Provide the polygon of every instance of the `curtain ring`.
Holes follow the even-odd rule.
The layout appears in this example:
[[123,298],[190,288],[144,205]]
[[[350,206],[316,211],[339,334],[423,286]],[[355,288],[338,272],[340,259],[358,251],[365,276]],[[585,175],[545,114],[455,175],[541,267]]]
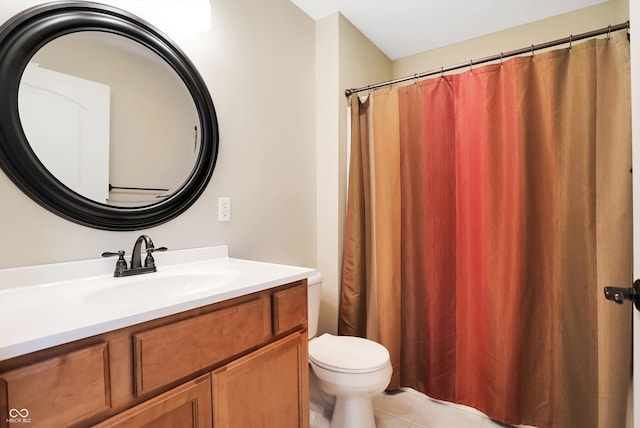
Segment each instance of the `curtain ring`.
[[534,57],[534,44],[532,44],[531,47],[531,56]]
[[573,48],[572,47],[572,36],[573,38],[572,33],[569,38],[569,49]]
[[469,69],[470,67],[469,71],[471,72],[473,67],[473,61],[471,58],[469,65]]
[[444,76],[444,68],[445,67],[441,66],[441,78],[445,77]]
[[501,52],[500,55],[500,64],[502,67],[503,61],[503,52]]
[[607,40],[610,40],[611,34],[611,25],[608,25]]
[[414,75],[414,85],[417,85],[418,81],[418,75],[416,72]]

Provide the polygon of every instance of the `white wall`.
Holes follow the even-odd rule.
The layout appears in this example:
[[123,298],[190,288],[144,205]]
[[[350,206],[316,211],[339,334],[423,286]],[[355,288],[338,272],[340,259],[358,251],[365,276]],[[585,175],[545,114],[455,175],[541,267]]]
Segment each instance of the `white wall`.
[[[125,249],[129,255],[135,239],[142,232],[149,234],[156,244],[175,249],[228,244],[232,256],[275,262],[311,266],[316,264],[315,88],[315,23],[288,0],[211,0],[212,28],[208,33],[171,36],[193,62],[207,83],[218,114],[220,134],[220,150],[217,165],[210,184],[196,204],[176,219],[148,230],[132,232],[113,232],[91,229],[62,219],[42,208],[22,193],[4,173],[0,173],[0,268],[97,258],[103,251]],[[41,0],[0,0],[0,24],[27,7],[46,2]],[[232,222],[217,223],[217,197],[232,197]]]

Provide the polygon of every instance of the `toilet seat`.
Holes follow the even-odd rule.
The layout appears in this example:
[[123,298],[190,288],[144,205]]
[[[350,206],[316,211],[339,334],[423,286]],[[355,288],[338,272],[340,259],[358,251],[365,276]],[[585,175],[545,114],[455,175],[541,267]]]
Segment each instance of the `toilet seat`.
[[337,372],[346,373],[368,373],[383,369],[389,364],[389,353],[385,347],[371,340],[358,337],[348,336],[336,336],[326,333],[321,336],[311,340],[309,343],[309,358],[311,362],[325,369]]

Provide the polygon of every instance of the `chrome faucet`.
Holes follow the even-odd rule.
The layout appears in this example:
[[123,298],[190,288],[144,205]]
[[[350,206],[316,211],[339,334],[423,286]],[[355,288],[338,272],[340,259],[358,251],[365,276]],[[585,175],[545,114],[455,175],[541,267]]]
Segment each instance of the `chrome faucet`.
[[[125,251],[121,250],[117,252],[106,252],[102,253],[102,257],[118,256],[118,260],[115,267],[114,276],[121,277],[133,275],[153,272],[157,271],[152,253],[155,252],[167,251],[167,247],[163,247],[155,248],[152,240],[146,235],[140,235],[137,239],[134,245],[129,268],[127,268],[127,264],[124,258]],[[143,241],[144,242],[147,255],[145,259],[144,266],[142,266],[141,250]]]

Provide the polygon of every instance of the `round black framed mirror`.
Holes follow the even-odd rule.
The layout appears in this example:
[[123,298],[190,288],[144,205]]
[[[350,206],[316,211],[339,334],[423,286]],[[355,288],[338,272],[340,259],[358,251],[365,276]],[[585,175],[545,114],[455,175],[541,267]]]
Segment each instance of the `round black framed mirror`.
[[[158,30],[131,14],[110,6],[85,2],[59,2],[37,6],[21,13],[0,27],[0,93],[3,99],[0,103],[0,166],[13,182],[26,194],[43,207],[67,219],[86,226],[100,229],[120,231],[148,228],[165,222],[184,212],[202,193],[210,180],[217,158],[219,143],[217,116],[206,85],[198,72],[183,52]],[[28,66],[30,74],[39,51],[51,42],[63,39],[72,34],[103,34],[121,39],[146,51],[145,55],[174,73],[174,79],[192,101],[192,105],[182,109],[194,111],[193,119],[187,119],[188,137],[175,144],[179,147],[187,146],[195,155],[177,176],[181,178],[173,186],[162,186],[166,192],[156,199],[138,203],[119,205],[97,197],[92,197],[71,185],[59,174],[51,171],[64,171],[66,167],[53,168],[29,139],[35,139],[33,128],[44,142],[44,151],[54,152],[53,156],[66,157],[57,140],[47,138],[52,134],[44,124],[28,125],[24,106],[25,90],[20,88]],[[175,166],[152,158],[153,151],[166,152],[164,147],[151,132],[147,132],[150,144],[131,161],[133,165],[157,167],[159,178]],[[111,173],[99,185],[108,189],[129,188],[151,190],[152,186],[138,187],[140,183],[112,183],[114,167],[110,167]],[[35,118],[50,116],[45,110],[37,110],[30,115]],[[132,153],[136,151],[130,146],[110,151]],[[166,91],[159,89],[146,89],[145,96]],[[168,120],[159,120],[148,126],[159,127]],[[148,99],[148,105],[158,104],[157,100]],[[85,152],[98,151],[92,145]],[[49,122],[59,122],[55,115]],[[163,130],[159,134],[171,134]],[[172,153],[169,158],[177,158]],[[47,103],[37,102],[38,106]]]

